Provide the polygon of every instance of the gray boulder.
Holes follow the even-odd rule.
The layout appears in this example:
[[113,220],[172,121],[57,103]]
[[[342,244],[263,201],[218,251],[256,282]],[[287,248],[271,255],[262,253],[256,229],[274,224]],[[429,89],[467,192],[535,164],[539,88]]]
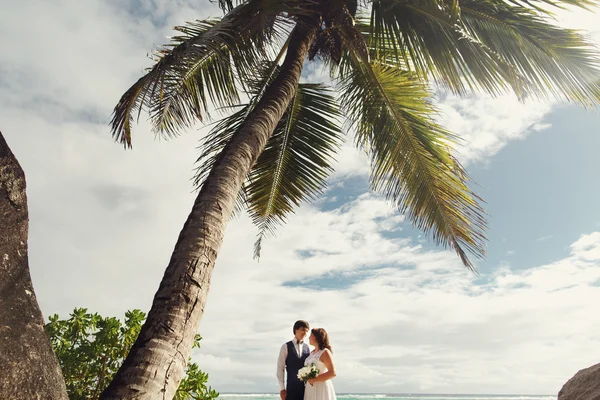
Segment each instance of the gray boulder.
[[579,371],[570,379],[566,382],[558,394],[558,400],[600,400],[600,363],[590,367]]

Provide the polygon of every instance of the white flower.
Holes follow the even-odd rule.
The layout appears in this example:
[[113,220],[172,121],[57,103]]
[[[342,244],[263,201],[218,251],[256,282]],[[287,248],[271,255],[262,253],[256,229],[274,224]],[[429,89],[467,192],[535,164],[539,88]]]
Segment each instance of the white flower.
[[299,370],[297,376],[301,381],[306,382],[310,379],[316,378],[319,374],[320,372],[318,368],[315,363],[310,363],[304,367]]

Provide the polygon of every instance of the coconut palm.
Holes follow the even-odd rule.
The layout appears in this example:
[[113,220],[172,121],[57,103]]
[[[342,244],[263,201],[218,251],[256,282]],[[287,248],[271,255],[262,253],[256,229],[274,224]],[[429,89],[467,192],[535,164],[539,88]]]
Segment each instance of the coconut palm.
[[[247,208],[258,228],[256,255],[260,253],[261,241],[303,201],[317,197],[322,191],[346,132],[352,135],[356,146],[368,154],[371,164],[371,188],[393,202],[418,227],[440,245],[453,249],[467,268],[475,268],[470,257],[484,257],[485,216],[478,197],[470,190],[469,176],[454,157],[452,147],[461,133],[451,133],[436,123],[432,91],[442,89],[461,96],[476,92],[498,95],[513,91],[520,98],[555,98],[589,106],[600,100],[600,60],[595,49],[577,32],[557,26],[551,11],[568,6],[593,7],[595,0],[305,0],[247,0],[237,5],[231,0],[220,0],[224,18],[192,22],[180,27],[171,44],[158,52],[155,65],[125,93],[114,110],[112,129],[114,137],[128,148],[132,145],[131,128],[135,116],[147,109],[155,133],[173,137],[200,122],[210,121],[215,113],[228,112],[201,142],[197,182],[200,190],[176,245],[141,334],[103,399],[132,398],[146,399],[171,398],[180,381],[205,304],[212,271],[223,238],[224,228],[237,206]],[[331,72],[331,84],[299,83],[306,62],[318,63]]]

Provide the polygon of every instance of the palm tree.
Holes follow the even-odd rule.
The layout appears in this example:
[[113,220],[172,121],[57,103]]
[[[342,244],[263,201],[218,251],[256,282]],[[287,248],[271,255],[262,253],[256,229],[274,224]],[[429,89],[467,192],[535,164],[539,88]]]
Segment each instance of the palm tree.
[[67,392],[60,365],[44,330],[44,321],[31,279],[29,267],[28,248],[29,215],[28,211],[25,174],[20,164],[8,145],[1,131],[0,134],[0,252],[1,256],[0,263],[0,355],[0,398],[5,400],[30,399],[45,399],[68,400]]
[[[237,207],[247,207],[259,230],[255,251],[258,257],[262,240],[302,201],[319,196],[332,169],[333,158],[343,139],[341,120],[353,135],[356,145],[371,157],[371,189],[386,196],[437,244],[454,249],[466,267],[474,269],[469,255],[484,256],[485,216],[478,197],[469,189],[469,177],[454,157],[451,146],[459,138],[434,122],[436,109],[432,102],[432,88],[439,87],[462,96],[476,91],[497,95],[513,91],[520,99],[552,97],[588,106],[600,100],[600,60],[595,49],[577,32],[556,26],[551,10],[565,6],[593,7],[596,0],[335,0],[247,0],[239,4],[220,0],[224,18],[192,22],[177,28],[179,35],[157,54],[156,64],[124,94],[113,112],[112,131],[115,139],[130,148],[133,117],[148,109],[153,128],[159,135],[174,136],[200,121],[209,121],[212,108],[230,111],[202,141],[197,180],[200,189],[188,219],[184,225],[142,331],[117,376],[100,398],[171,399],[181,378],[205,304],[212,271],[223,237],[224,227]],[[332,85],[299,83],[306,58],[331,70]]]

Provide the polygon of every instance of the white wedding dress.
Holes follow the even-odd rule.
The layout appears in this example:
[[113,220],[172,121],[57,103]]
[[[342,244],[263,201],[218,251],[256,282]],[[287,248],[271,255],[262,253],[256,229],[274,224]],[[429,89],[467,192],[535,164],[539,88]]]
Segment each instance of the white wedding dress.
[[[328,380],[315,382],[313,385],[307,383],[305,387],[304,400],[336,400],[336,397],[333,385],[331,379]],[[324,363],[319,360],[325,349],[324,349],[314,353],[311,353],[305,361],[305,366],[313,363],[318,367],[320,375],[328,371]]]

